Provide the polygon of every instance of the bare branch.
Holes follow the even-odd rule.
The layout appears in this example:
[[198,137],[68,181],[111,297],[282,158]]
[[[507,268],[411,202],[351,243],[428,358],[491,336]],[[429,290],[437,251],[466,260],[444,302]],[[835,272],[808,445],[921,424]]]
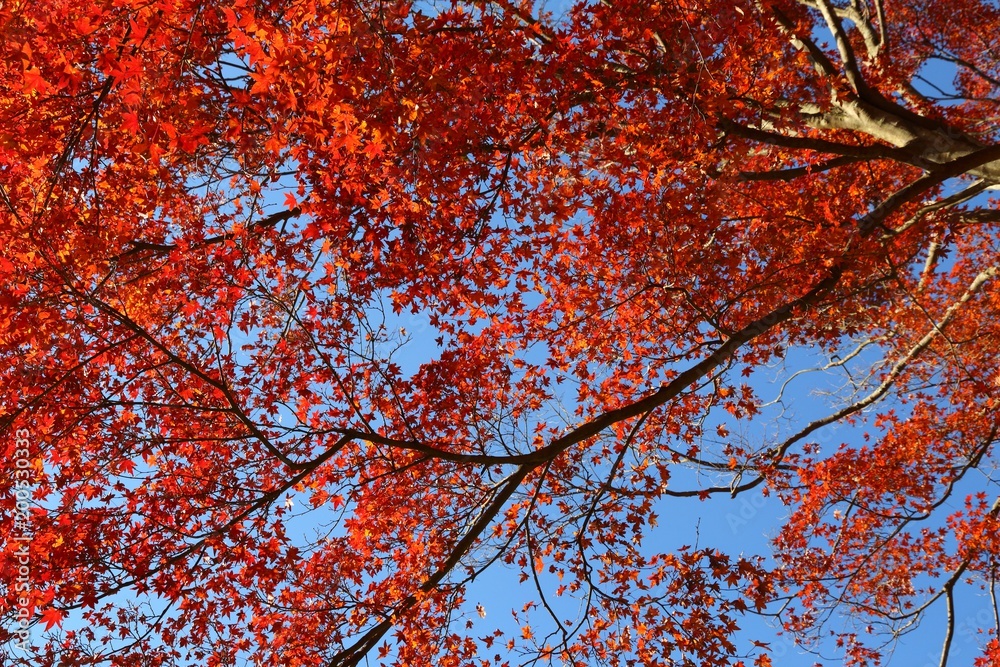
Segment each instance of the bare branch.
[[879,386],[863,398],[828,416],[815,420],[771,450],[768,457],[776,461],[782,459],[789,448],[820,428],[836,422],[871,405],[885,396],[912,361],[918,357],[944,330],[955,317],[962,306],[972,299],[982,288],[988,280],[1000,273],[1000,267],[992,266],[979,273],[958,300],[950,306],[940,320],[932,323],[932,328],[904,355],[895,363]]

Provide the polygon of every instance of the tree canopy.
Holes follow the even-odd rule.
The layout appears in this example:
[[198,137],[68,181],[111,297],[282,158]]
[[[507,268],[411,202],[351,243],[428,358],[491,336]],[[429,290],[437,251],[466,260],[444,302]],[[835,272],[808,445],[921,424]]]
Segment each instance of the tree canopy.
[[[831,643],[846,664],[873,664],[928,614],[947,665],[964,583],[993,592],[1000,546],[996,445],[1000,425],[999,210],[990,194],[1000,183],[1000,8],[985,0],[603,0],[548,8],[519,0],[428,2],[401,0],[6,0],[0,13],[0,399],[2,656],[36,665],[645,665],[770,665],[773,635],[739,629],[761,614],[807,647]],[[760,554],[695,533],[672,543],[683,518],[763,493],[785,512]],[[469,594],[493,571],[530,598],[510,616]],[[997,628],[982,628],[979,663],[998,664]]]

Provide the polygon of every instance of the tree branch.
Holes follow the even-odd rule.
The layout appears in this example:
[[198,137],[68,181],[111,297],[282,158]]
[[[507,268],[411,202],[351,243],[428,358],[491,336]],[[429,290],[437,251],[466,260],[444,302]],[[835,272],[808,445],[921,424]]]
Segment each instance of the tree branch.
[[[140,253],[148,251],[154,254],[165,254],[177,249],[178,245],[174,243],[156,243],[144,241],[132,241],[130,249],[111,258],[114,262],[127,259]],[[299,216],[303,213],[299,206],[291,209],[274,213],[246,226],[246,231],[255,231],[272,227],[280,223]],[[235,232],[228,232],[207,238],[197,244],[197,248],[220,244],[237,237]]]

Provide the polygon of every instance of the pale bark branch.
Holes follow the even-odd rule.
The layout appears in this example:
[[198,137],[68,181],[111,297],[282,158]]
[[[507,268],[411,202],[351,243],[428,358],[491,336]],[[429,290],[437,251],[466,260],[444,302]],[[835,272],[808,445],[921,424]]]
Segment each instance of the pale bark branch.
[[1000,273],[1000,267],[993,266],[980,272],[957,301],[949,307],[940,320],[932,323],[932,328],[895,363],[879,386],[863,398],[830,415],[813,421],[799,431],[771,449],[767,456],[773,461],[781,460],[792,445],[802,440],[817,430],[858,412],[880,400],[889,391],[909,365],[941,335],[963,306],[975,296],[990,279]]

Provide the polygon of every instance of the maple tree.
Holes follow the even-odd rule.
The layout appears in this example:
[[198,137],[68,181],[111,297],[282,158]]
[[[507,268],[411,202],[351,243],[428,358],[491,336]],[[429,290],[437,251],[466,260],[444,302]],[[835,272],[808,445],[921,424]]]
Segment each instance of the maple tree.
[[[526,2],[263,0],[11,0],[0,4],[0,383],[3,474],[2,639],[15,640],[19,609],[38,627],[28,654],[6,644],[4,657],[44,665],[472,665],[507,664],[770,665],[770,636],[744,636],[745,618],[766,613],[806,645],[832,632],[847,664],[874,664],[890,640],[930,613],[943,615],[941,664],[949,662],[959,582],[994,586],[1000,543],[992,449],[1000,426],[998,209],[988,193],[1000,182],[1000,9],[985,0],[702,0],[585,2],[550,12]],[[670,515],[763,492],[788,506],[768,556],[731,554],[732,544],[661,544]],[[487,570],[505,571],[533,600],[514,610],[520,630],[501,629],[469,593]],[[840,375],[824,413],[798,412],[800,376],[812,367]],[[979,663],[995,665],[1000,654],[995,627],[983,635]],[[17,518],[17,490],[31,488],[29,519]],[[926,80],[935,63],[954,81]],[[31,532],[27,558],[14,535]],[[16,583],[27,560],[31,586]]]

